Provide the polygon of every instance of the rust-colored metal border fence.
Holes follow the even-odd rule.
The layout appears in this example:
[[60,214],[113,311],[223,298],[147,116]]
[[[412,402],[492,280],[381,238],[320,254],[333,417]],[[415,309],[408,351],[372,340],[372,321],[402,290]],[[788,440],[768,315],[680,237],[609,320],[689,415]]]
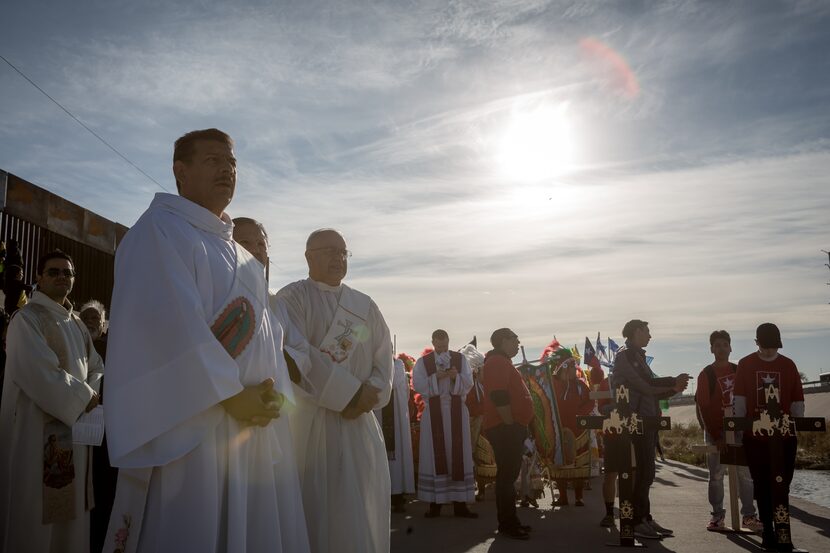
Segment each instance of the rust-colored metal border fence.
[[118,225],[11,174],[0,171],[0,189],[3,193],[0,215],[0,238],[8,246],[10,238],[17,240],[22,257],[25,283],[34,283],[36,279],[36,264],[40,256],[55,249],[60,249],[72,257],[78,273],[70,299],[76,307],[90,299],[97,299],[109,307],[114,283],[114,253],[116,244],[126,232],[126,227]]

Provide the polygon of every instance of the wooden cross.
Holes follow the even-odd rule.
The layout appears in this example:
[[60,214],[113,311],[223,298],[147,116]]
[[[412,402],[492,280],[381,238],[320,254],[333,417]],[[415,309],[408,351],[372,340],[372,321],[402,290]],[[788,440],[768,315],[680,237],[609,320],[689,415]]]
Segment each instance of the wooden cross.
[[[630,453],[617,461],[623,470],[619,472],[619,504],[620,518],[619,543],[606,543],[610,546],[633,547],[644,547],[634,536],[633,487],[633,452],[631,444],[631,436],[641,435],[647,430],[669,430],[671,426],[670,417],[641,417],[631,410],[629,403],[629,390],[623,384],[615,388],[616,406],[607,417],[599,416],[577,416],[577,423],[580,428],[601,430],[603,436],[612,436],[612,439],[621,440],[626,447],[620,448]],[[591,398],[600,398],[602,393],[591,393]]]
[[[760,410],[757,418],[741,417],[724,417],[724,429],[728,431],[739,431],[752,432],[753,436],[766,436],[775,443],[780,443],[785,437],[795,437],[797,432],[826,432],[826,420],[822,417],[792,417],[786,413],[782,413],[779,405],[780,391],[773,383],[765,389],[766,408]],[[772,489],[772,496],[774,508],[773,518],[777,543],[785,549],[792,546],[788,497],[784,479],[784,463],[781,455],[773,455],[769,461],[774,475]],[[802,549],[792,548],[793,553],[808,553]],[[783,447],[774,447],[773,450],[783,451]]]
[[[734,431],[725,431],[726,450],[720,451],[717,446],[711,444],[701,445],[693,445],[691,449],[694,453],[707,454],[720,454],[720,464],[726,466],[729,486],[729,499],[731,527],[725,526],[723,530],[716,530],[721,532],[748,533],[755,533],[751,529],[742,527],[742,523],[738,503],[738,485],[737,466],[746,466],[746,458],[742,446],[736,442]],[[732,406],[724,407],[724,417],[728,418],[734,415]]]

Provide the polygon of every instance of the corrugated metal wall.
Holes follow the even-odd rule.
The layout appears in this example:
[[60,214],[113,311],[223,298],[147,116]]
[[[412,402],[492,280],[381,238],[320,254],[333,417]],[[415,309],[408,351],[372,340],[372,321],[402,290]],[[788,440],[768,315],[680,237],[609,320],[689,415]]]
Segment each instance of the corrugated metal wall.
[[36,283],[36,267],[39,257],[55,249],[60,249],[72,257],[78,274],[69,298],[76,307],[91,299],[99,300],[108,307],[112,296],[114,271],[114,253],[117,244],[127,231],[126,227],[108,220],[88,210],[16,176],[0,170],[0,238],[7,246],[12,238],[18,242],[24,269],[24,281],[29,284]]
[[0,213],[0,239],[8,243],[9,239],[17,239],[24,264],[24,280],[28,283],[34,283],[36,278],[36,264],[40,256],[55,249],[60,249],[72,257],[78,274],[69,300],[77,307],[90,299],[97,299],[109,308],[113,287],[114,263],[114,255],[100,250],[55,233],[4,211]]

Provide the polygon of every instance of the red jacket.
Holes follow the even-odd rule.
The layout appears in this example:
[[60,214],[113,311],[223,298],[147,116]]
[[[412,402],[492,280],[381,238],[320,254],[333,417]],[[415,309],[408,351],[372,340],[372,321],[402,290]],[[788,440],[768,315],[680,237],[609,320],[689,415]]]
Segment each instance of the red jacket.
[[504,398],[509,404],[514,422],[525,426],[529,425],[534,416],[532,403],[529,391],[521,375],[506,355],[496,351],[491,351],[487,353],[482,371],[483,375],[482,382],[484,388],[483,415],[483,429],[490,429],[503,423],[493,402],[494,392],[496,398]]

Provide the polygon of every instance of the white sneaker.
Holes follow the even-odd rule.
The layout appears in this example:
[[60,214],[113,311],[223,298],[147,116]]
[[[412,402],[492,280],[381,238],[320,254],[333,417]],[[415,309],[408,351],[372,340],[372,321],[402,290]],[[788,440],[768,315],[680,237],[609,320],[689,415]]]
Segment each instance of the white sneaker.
[[764,525],[758,518],[756,515],[749,515],[742,518],[742,527],[748,528],[754,532],[759,534],[763,532]]

